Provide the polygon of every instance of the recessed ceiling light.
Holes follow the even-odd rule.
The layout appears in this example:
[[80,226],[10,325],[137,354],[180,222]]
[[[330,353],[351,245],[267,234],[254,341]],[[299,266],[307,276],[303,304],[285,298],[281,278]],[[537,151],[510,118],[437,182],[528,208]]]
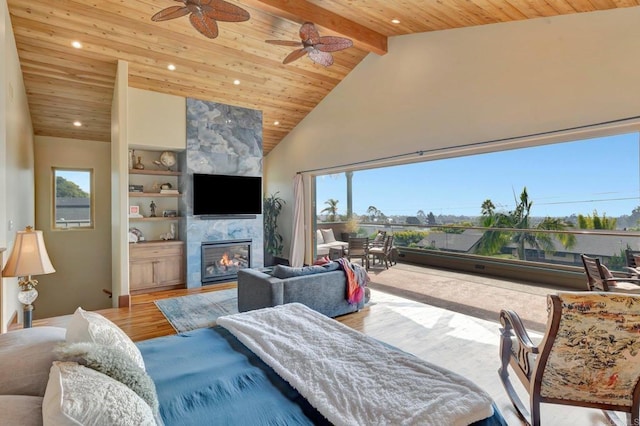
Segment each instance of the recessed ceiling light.
[[73,41],[71,44],[74,48],[78,49],[82,48],[82,46],[81,42],[77,41]]
[[240,80],[236,79],[233,81],[234,86],[235,85],[239,85],[240,84]]
[[397,19],[393,19],[390,21],[394,24],[399,24],[400,22],[401,21]]
[[277,126],[281,123],[278,121],[274,121],[273,125],[274,124],[276,126]]
[[83,124],[79,121],[75,121],[74,120],[73,125],[77,127],[81,127],[82,125]]
[[176,66],[173,64],[169,64],[167,67],[168,70],[172,71],[176,70]]

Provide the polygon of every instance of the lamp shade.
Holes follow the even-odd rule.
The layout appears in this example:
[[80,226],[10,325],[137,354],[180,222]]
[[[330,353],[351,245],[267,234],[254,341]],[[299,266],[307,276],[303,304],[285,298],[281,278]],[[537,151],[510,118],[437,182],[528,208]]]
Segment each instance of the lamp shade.
[[6,277],[23,277],[33,275],[49,274],[55,272],[48,255],[44,242],[42,231],[34,230],[28,226],[25,231],[18,231],[14,245],[10,256],[1,274]]

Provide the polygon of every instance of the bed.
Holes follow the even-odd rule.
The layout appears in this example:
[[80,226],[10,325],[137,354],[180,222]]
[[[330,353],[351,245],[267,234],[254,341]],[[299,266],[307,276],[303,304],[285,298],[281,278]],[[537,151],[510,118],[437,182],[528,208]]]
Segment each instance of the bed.
[[167,425],[238,425],[411,424],[434,424],[492,426],[507,424],[488,394],[466,379],[452,372],[428,363],[412,355],[380,342],[316,312],[301,304],[293,303],[218,318],[218,326],[137,342],[147,371],[155,383],[162,421]]

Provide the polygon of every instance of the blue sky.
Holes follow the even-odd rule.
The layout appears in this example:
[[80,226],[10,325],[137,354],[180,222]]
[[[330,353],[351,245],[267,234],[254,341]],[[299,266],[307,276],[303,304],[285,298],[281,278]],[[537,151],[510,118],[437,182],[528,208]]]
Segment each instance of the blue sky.
[[[610,218],[628,214],[640,204],[639,134],[627,134],[471,156],[353,172],[353,212],[359,215],[365,214],[369,206],[373,206],[388,216],[399,215],[415,215],[420,209],[426,213],[476,216],[480,215],[480,207],[484,200],[491,199],[499,210],[512,210],[525,185],[533,204],[531,216],[565,217],[574,214],[592,214],[594,209]],[[346,214],[346,178],[342,174],[321,176],[317,180],[317,213],[326,207],[325,201],[331,198],[338,200],[339,214]]]
[[66,170],[62,169],[56,169],[57,175],[62,177],[69,181],[76,183],[81,189],[90,194],[90,177],[91,173],[87,170],[81,171]]

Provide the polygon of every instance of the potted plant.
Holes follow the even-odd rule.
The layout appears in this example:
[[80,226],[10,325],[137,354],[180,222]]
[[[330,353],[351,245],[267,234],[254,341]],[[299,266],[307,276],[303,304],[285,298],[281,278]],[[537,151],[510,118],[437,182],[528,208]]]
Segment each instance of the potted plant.
[[275,192],[269,196],[265,196],[263,202],[264,237],[265,259],[265,265],[274,265],[274,258],[279,256],[282,254],[283,246],[283,238],[278,232],[278,226],[277,221],[278,217],[281,212],[283,207],[287,202],[278,196],[279,192]]
[[344,230],[346,231],[341,233],[341,239],[344,241],[348,241],[349,237],[356,237],[359,231],[360,223],[357,217],[352,215],[348,219],[345,224]]

